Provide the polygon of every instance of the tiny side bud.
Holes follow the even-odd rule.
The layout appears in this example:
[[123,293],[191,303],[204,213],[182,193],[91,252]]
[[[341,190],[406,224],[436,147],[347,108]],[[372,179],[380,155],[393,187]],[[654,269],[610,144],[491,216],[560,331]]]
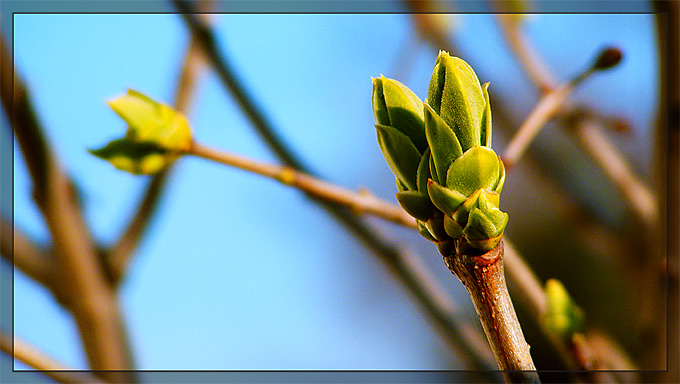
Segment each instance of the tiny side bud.
[[593,70],[605,70],[613,67],[619,64],[622,59],[623,55],[621,50],[615,47],[609,47],[601,51],[592,67]]

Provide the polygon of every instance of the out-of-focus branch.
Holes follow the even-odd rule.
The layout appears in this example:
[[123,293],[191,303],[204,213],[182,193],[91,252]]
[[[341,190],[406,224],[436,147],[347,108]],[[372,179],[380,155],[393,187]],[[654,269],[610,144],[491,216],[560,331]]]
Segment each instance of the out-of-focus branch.
[[[473,346],[464,344],[469,337],[463,333],[456,323],[451,322],[449,315],[443,308],[438,307],[421,280],[404,261],[404,252],[374,232],[367,223],[360,220],[356,215],[346,208],[315,199],[314,201],[319,203],[334,217],[339,221],[377,256],[400,283],[411,293],[438,330],[442,332],[446,341],[456,352],[467,351],[459,356],[472,362],[474,367],[484,369],[490,366],[485,354],[472,350]],[[295,154],[290,151],[280,138],[276,131],[234,74],[226,58],[217,45],[212,30],[191,13],[192,9],[187,2],[175,0],[175,4],[181,12],[186,23],[201,44],[207,57],[224,85],[232,94],[258,132],[267,144],[286,165],[298,171],[312,175]]]
[[0,332],[0,344],[2,351],[17,360],[39,371],[48,377],[60,383],[92,383],[94,384],[105,383],[98,378],[88,373],[75,371],[61,363],[56,361],[28,343],[16,337],[12,342],[12,337],[4,332]]
[[[530,41],[526,39],[520,25],[521,22],[516,14],[499,13],[495,15],[498,20],[504,36],[508,44],[520,62],[526,73],[533,83],[544,93],[551,91],[556,83],[543,60],[536,52]],[[502,4],[504,2],[498,1],[490,1],[494,5]]]
[[[107,253],[108,267],[113,284],[117,286],[124,276],[134,251],[149,225],[158,207],[159,202],[173,168],[170,167],[155,175],[149,182],[144,194],[139,203],[125,230]],[[200,75],[205,67],[205,61],[202,50],[195,37],[192,36],[186,51],[175,91],[174,106],[176,110],[188,115],[191,107],[192,97]],[[212,6],[213,0],[203,0],[198,2],[198,9],[203,12],[208,12]],[[204,18],[208,23],[210,15],[204,14]]]
[[510,169],[518,162],[528,146],[546,123],[559,112],[561,108],[573,90],[573,86],[570,82],[561,85],[544,95],[522,124],[504,151],[502,158],[506,168]]
[[[619,354],[617,359],[609,359],[603,355],[607,351],[601,350],[593,351],[585,337],[577,335],[567,342],[548,335],[548,339],[570,369],[579,370],[628,370],[633,371],[637,369],[619,346],[601,333],[598,340],[606,340],[609,346]],[[530,268],[523,260],[516,249],[509,240],[505,237],[505,268],[510,285],[522,293],[516,296],[522,304],[530,313],[530,317],[536,321],[538,326],[542,327],[542,319],[546,316],[548,309],[548,299],[543,286]],[[589,378],[591,382],[607,382],[607,378],[601,375]]]
[[[543,125],[549,118],[561,113],[566,114],[573,110],[572,106],[566,104],[566,95],[553,104],[553,108],[547,107],[545,111],[540,111],[538,107],[550,100],[548,96],[553,93],[557,96],[554,77],[541,57],[532,47],[531,43],[525,36],[520,25],[514,15],[498,14],[497,18],[508,44],[528,76],[537,87],[543,91],[550,91],[541,101],[520,129],[506,149],[506,155],[503,159],[507,166],[514,165],[528,144]],[[658,205],[649,189],[635,176],[626,163],[625,159],[607,138],[596,128],[597,124],[592,118],[585,121],[578,119],[572,119],[575,133],[580,142],[596,160],[603,170],[623,193],[628,203],[648,227],[654,227],[658,218]],[[529,120],[535,117],[539,124],[528,124],[536,122]]]
[[0,243],[2,256],[11,263],[13,262],[16,267],[29,277],[48,288],[52,285],[49,278],[50,274],[49,259],[42,250],[37,247],[20,231],[16,228],[12,228],[12,223],[3,215],[1,219],[0,228]]
[[574,133],[579,142],[588,152],[623,193],[630,205],[649,229],[655,227],[659,219],[658,205],[650,190],[636,177],[622,156],[604,135],[599,123],[595,120],[585,117],[573,123]]
[[[61,284],[70,295],[66,303],[74,316],[92,369],[98,370],[113,369],[127,369],[129,364],[122,333],[123,326],[115,294],[110,288],[98,260],[96,249],[74,197],[69,181],[47,143],[33,110],[26,90],[18,77],[13,77],[14,85],[13,103],[5,98],[12,95],[2,92],[4,108],[14,113],[9,113],[15,136],[27,164],[34,188],[34,198],[43,215],[52,236],[55,260],[60,269],[52,277],[61,279],[54,284]],[[130,382],[132,377],[126,372],[101,371],[97,375],[108,380]],[[3,62],[10,60],[3,44]],[[12,71],[12,66],[2,65],[2,72]],[[14,75],[3,73],[1,77],[5,79]]]

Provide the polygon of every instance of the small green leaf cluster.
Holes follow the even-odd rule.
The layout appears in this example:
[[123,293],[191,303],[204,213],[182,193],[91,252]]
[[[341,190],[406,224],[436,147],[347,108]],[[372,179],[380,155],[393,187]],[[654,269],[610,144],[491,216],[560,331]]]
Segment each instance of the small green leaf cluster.
[[109,142],[105,147],[88,151],[96,156],[108,161],[117,168],[135,174],[151,174],[156,173],[165,168],[182,153],[189,150],[193,141],[190,127],[185,117],[169,106],[158,102],[139,92],[129,89],[127,93],[108,102],[109,106],[129,125],[126,134],[123,138]]
[[373,108],[379,146],[390,168],[395,175],[398,189],[397,200],[404,209],[417,220],[423,236],[434,242],[463,239],[472,247],[485,252],[494,248],[500,240],[508,221],[508,214],[499,210],[499,200],[505,177],[505,171],[502,161],[491,148],[492,121],[488,92],[488,83],[481,85],[472,68],[464,61],[441,51],[436,61],[428,90],[428,99],[424,103],[407,87],[398,81],[382,77],[373,79]]

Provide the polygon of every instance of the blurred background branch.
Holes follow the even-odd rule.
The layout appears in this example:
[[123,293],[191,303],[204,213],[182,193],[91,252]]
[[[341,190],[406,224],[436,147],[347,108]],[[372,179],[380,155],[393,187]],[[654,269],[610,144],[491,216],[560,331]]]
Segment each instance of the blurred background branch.
[[[672,382],[678,376],[678,55],[677,2],[654,1],[660,69],[651,68],[658,75],[657,126],[645,127],[626,123],[627,134],[615,130],[628,116],[607,112],[600,101],[588,101],[595,78],[576,92],[563,97],[550,113],[554,117],[547,122],[544,115],[539,125],[546,125],[531,141],[519,162],[503,158],[514,166],[509,171],[505,204],[512,217],[505,242],[508,284],[539,369],[668,369],[667,372],[548,372],[545,381],[577,381],[578,382]],[[224,209],[222,200],[211,200],[211,209],[220,221],[193,231],[195,215],[181,222],[183,241],[175,240],[164,249],[164,238],[153,230],[168,234],[170,213],[158,208],[186,186],[167,188],[171,179],[194,182],[191,172],[180,173],[196,164],[191,160],[145,182],[141,198],[131,205],[132,215],[125,217],[122,232],[114,234],[108,248],[98,245],[92,232],[108,234],[99,224],[114,217],[107,217],[95,225],[75,194],[77,178],[88,177],[69,159],[66,167],[57,163],[57,151],[68,157],[62,139],[54,140],[59,129],[45,118],[45,130],[32,111],[30,96],[21,92],[21,82],[15,96],[11,67],[14,64],[2,40],[2,103],[8,120],[13,120],[18,147],[25,157],[30,180],[34,180],[34,197],[50,225],[47,234],[41,237],[24,209],[15,222],[4,211],[0,225],[3,262],[15,262],[17,276],[51,289],[52,297],[78,317],[91,316],[90,320],[77,320],[91,366],[100,364],[113,349],[123,360],[131,358],[131,350],[125,346],[125,332],[113,329],[121,321],[118,294],[123,296],[124,308],[128,311],[132,330],[150,329],[160,334],[173,334],[176,346],[158,345],[165,353],[184,353],[209,339],[220,343],[222,350],[209,358],[186,363],[188,367],[241,367],[229,354],[223,342],[256,327],[268,341],[266,350],[276,357],[278,342],[287,359],[277,364],[305,364],[295,360],[286,338],[298,331],[288,323],[287,335],[274,337],[267,325],[272,317],[260,325],[250,301],[249,290],[265,289],[265,281],[284,274],[291,286],[310,284],[305,278],[321,280],[341,274],[346,281],[365,280],[360,283],[343,283],[339,285],[323,280],[313,291],[321,286],[350,297],[351,304],[330,300],[330,292],[310,292],[305,285],[304,298],[313,302],[313,295],[320,297],[319,305],[333,308],[333,323],[322,323],[340,330],[354,311],[369,324],[372,316],[381,320],[381,329],[397,322],[387,302],[375,303],[366,298],[382,286],[374,270],[352,264],[351,242],[338,240],[338,255],[333,252],[334,239],[326,239],[317,224],[297,230],[315,232],[307,237],[322,237],[326,248],[305,260],[305,248],[316,249],[310,243],[299,246],[300,237],[290,241],[298,247],[282,243],[280,234],[272,232],[291,226],[300,210],[290,214],[272,204],[265,208],[250,206],[245,210],[267,228],[255,243],[240,249],[239,240],[226,237],[229,234],[246,239],[250,233],[263,230],[239,222],[243,219],[232,205]],[[197,95],[197,79],[203,73],[207,62],[214,70],[222,87],[232,94],[235,106],[223,102],[218,109],[236,109],[250,125],[255,126],[264,147],[269,147],[283,163],[279,171],[293,170],[299,176],[313,170],[302,159],[324,172],[331,187],[379,180],[382,173],[368,158],[358,166],[325,147],[317,132],[323,128],[332,142],[333,126],[316,119],[312,125],[295,120],[299,115],[291,90],[284,87],[305,88],[314,82],[313,91],[304,98],[305,114],[314,114],[321,104],[332,104],[331,111],[319,111],[319,116],[332,114],[342,123],[343,136],[357,134],[363,141],[355,145],[352,156],[365,156],[362,145],[378,153],[374,141],[365,145],[365,137],[356,133],[371,130],[346,122],[344,115],[360,115],[359,121],[367,121],[365,112],[351,103],[358,91],[353,88],[345,95],[344,87],[325,88],[327,83],[343,82],[346,77],[329,79],[327,72],[321,81],[310,73],[288,84],[286,76],[299,76],[285,65],[290,64],[303,67],[311,54],[299,47],[309,45],[315,53],[325,52],[320,47],[333,43],[333,31],[319,27],[320,46],[313,46],[314,39],[284,47],[295,60],[282,57],[275,44],[282,44],[274,35],[253,44],[251,49],[260,52],[260,58],[251,58],[237,42],[245,41],[256,29],[237,28],[244,36],[229,32],[230,23],[237,23],[236,15],[224,16],[227,22],[217,28],[211,27],[203,15],[184,15],[186,30],[174,18],[179,34],[154,38],[158,41],[169,39],[178,47],[177,63],[183,68],[173,88],[172,80],[162,90],[174,92],[174,107],[188,114]],[[498,25],[497,40],[507,44],[507,53],[495,43],[472,49],[465,39],[465,29],[479,29],[477,25],[466,24],[468,15],[433,14],[433,12],[452,12],[452,5],[465,9],[472,4],[439,1],[405,1],[396,3],[413,13],[398,20],[406,20],[405,33],[374,45],[365,42],[379,27],[359,38],[342,35],[352,43],[352,51],[339,48],[332,54],[334,61],[325,61],[324,68],[336,71],[336,60],[343,76],[371,76],[363,67],[359,75],[354,65],[362,60],[373,63],[372,71],[392,68],[400,76],[416,78],[423,71],[423,56],[429,60],[441,48],[469,60],[483,82],[493,80],[491,94],[495,132],[500,132],[494,146],[507,150],[521,122],[540,101],[559,89],[558,80],[581,59],[565,59],[576,54],[565,45],[559,57],[549,51],[538,33],[552,33],[559,45],[567,37],[555,34],[573,31],[573,27],[545,31],[546,24],[530,24],[549,16],[540,14],[539,2],[535,2],[539,14],[522,19],[522,15],[494,15],[489,25]],[[371,186],[370,199],[386,206],[369,212],[351,209],[363,194],[348,190],[349,207],[340,207],[335,202],[326,209],[365,246],[409,295],[437,332],[445,347],[438,353],[420,350],[409,351],[420,358],[427,354],[433,368],[452,364],[479,370],[494,368],[486,342],[463,304],[457,306],[453,284],[441,284],[440,280],[447,281],[436,267],[441,265],[441,258],[427,258],[418,243],[411,240],[413,224],[401,220],[398,207],[379,197],[393,194],[392,188]],[[557,277],[586,313],[586,328],[568,340],[557,340],[544,331],[541,320],[549,309],[543,282]],[[167,361],[154,356],[151,335],[133,334],[143,356],[141,367],[157,368]],[[224,207],[230,199],[237,200],[236,205],[250,203],[247,199],[235,199],[236,194],[254,194],[253,190],[244,187],[250,176],[240,174],[243,183],[225,185]],[[157,254],[169,249],[182,255],[181,262],[162,253],[162,266],[138,245],[147,236],[154,239],[154,250]],[[181,211],[188,205],[192,214],[207,212],[196,209],[201,199],[211,199],[193,192],[189,199],[185,193],[171,212]],[[27,70],[27,80],[35,80],[34,102],[37,104],[53,84]],[[278,292],[266,292],[275,316],[284,316],[298,309],[279,302]],[[212,139],[241,140],[243,137],[221,129],[218,135],[206,130],[199,133],[210,138],[206,143],[222,147],[223,143]],[[256,61],[267,60],[274,77],[268,78],[271,95],[254,80],[264,76]],[[147,64],[152,60],[123,58],[153,79],[161,70]],[[300,275],[281,269],[281,265],[291,264],[291,270],[315,261],[332,271],[296,271]],[[303,132],[318,144],[312,151],[307,148],[311,140],[301,144],[298,152],[291,150],[291,144],[298,144],[298,127],[310,128]],[[359,214],[369,213],[407,227],[384,232],[381,222]],[[631,149],[647,134],[654,142],[651,150],[638,155]],[[250,271],[245,248],[253,258],[268,260],[256,274]],[[373,50],[380,46],[389,57],[397,56],[393,65],[377,60]],[[98,379],[125,381],[122,372],[97,372]],[[375,330],[354,337],[380,347]],[[235,152],[272,162],[264,154],[251,155],[246,141]],[[231,287],[241,274],[258,281],[257,284]],[[363,177],[331,182],[333,178],[340,178],[346,167]],[[99,333],[95,344],[89,327],[105,325],[111,333]],[[77,273],[63,273],[64,262],[86,266]],[[116,80],[98,93],[110,92],[110,87],[137,86],[138,79],[129,84]],[[211,297],[215,308],[203,308],[196,298],[200,295]],[[533,4],[529,2],[487,2],[475,7],[507,6],[509,4]],[[291,100],[278,115],[271,98]],[[174,2],[185,11],[193,11],[190,5],[205,6],[207,2]],[[296,259],[281,263],[286,246],[294,248]],[[203,126],[201,117],[212,102],[200,103],[201,112],[192,124]],[[231,180],[228,169],[209,182],[217,189],[218,180]],[[494,65],[483,65],[483,52],[494,52]],[[635,78],[629,86],[612,86],[612,92],[631,89],[637,93]],[[503,61],[505,53],[515,54],[517,69]],[[207,239],[214,239],[214,255],[199,244]],[[530,98],[515,83],[516,77],[529,86]],[[208,318],[217,319],[222,333],[210,329]],[[111,195],[95,195],[94,200],[103,207]],[[231,11],[235,4],[215,4],[215,10]],[[498,372],[481,373],[485,380],[499,380]],[[134,312],[137,307],[155,308],[153,315]],[[254,367],[274,365],[259,355]],[[332,102],[315,103],[333,89]],[[310,316],[317,323],[324,308],[317,308]],[[85,292],[95,285],[94,291],[104,292],[103,299]],[[615,104],[627,95],[613,94],[609,102]],[[312,160],[316,150],[323,153],[324,162]],[[238,118],[228,114],[230,126],[239,124]],[[642,108],[631,104],[630,114],[637,114]],[[336,173],[325,168],[343,162]],[[118,346],[108,350],[105,344],[113,339]],[[89,349],[103,349],[102,356],[96,357]],[[654,44],[642,36],[635,44]],[[176,41],[186,36],[186,51]],[[176,319],[179,310],[192,319]],[[628,60],[641,52],[625,51]],[[267,193],[258,193],[260,199],[272,201]],[[269,20],[257,25],[257,30],[266,29]],[[231,264],[220,264],[224,259],[239,259]],[[101,321],[101,316],[118,319],[113,322]],[[276,242],[274,255],[266,245]],[[34,59],[24,50],[26,64]],[[347,52],[362,52],[358,60]],[[304,28],[293,32],[308,37]],[[345,113],[345,104],[357,113]],[[221,116],[207,125],[226,120]],[[163,221],[153,219],[162,211]],[[217,268],[215,283],[209,280]],[[666,298],[669,312],[662,310]],[[231,327],[244,327],[229,334]],[[339,254],[343,261],[332,264]],[[60,100],[59,105],[68,106],[67,100]],[[79,120],[69,116],[70,125]],[[400,78],[388,71],[385,76]],[[3,334],[3,350],[8,338]],[[351,335],[348,343],[358,343]],[[262,345],[246,346],[262,350]],[[45,61],[43,66],[58,68]],[[585,40],[575,44],[587,47]],[[86,288],[72,287],[82,283]],[[32,124],[38,129],[25,129]],[[80,59],[90,65],[89,58]],[[10,224],[13,234],[8,231]]]

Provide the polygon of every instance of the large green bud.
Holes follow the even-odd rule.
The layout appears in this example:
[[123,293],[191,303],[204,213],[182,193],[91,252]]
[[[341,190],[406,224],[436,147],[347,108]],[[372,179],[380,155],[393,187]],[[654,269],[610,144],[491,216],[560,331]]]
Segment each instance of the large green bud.
[[437,211],[430,201],[427,192],[427,182],[430,176],[429,171],[429,152],[428,144],[425,134],[423,103],[410,89],[398,81],[382,77],[373,79],[373,91],[372,100],[374,116],[376,121],[376,129],[379,146],[390,168],[396,177],[396,181],[399,191],[396,195],[400,204],[406,211],[417,219],[426,221]]
[[430,178],[427,186],[430,199],[438,209],[444,213],[444,229],[449,236],[455,239],[465,239],[470,246],[488,252],[498,244],[507,225],[508,215],[499,209],[499,199],[505,178],[505,171],[502,161],[491,148],[491,112],[488,93],[488,83],[481,85],[472,68],[464,61],[441,51],[437,59],[428,91],[428,104],[424,105],[425,128],[426,136],[431,151]]
[[424,103],[409,89],[400,82],[382,77],[373,79],[373,108],[379,145],[388,164],[396,177],[398,189],[397,198],[402,207],[417,220],[423,236],[435,242],[455,240],[464,240],[467,245],[485,252],[494,248],[500,241],[509,216],[499,209],[499,199],[505,178],[504,164],[491,148],[491,112],[488,93],[488,83],[481,85],[475,73],[467,63],[442,51],[437,58],[428,91],[428,102]]

